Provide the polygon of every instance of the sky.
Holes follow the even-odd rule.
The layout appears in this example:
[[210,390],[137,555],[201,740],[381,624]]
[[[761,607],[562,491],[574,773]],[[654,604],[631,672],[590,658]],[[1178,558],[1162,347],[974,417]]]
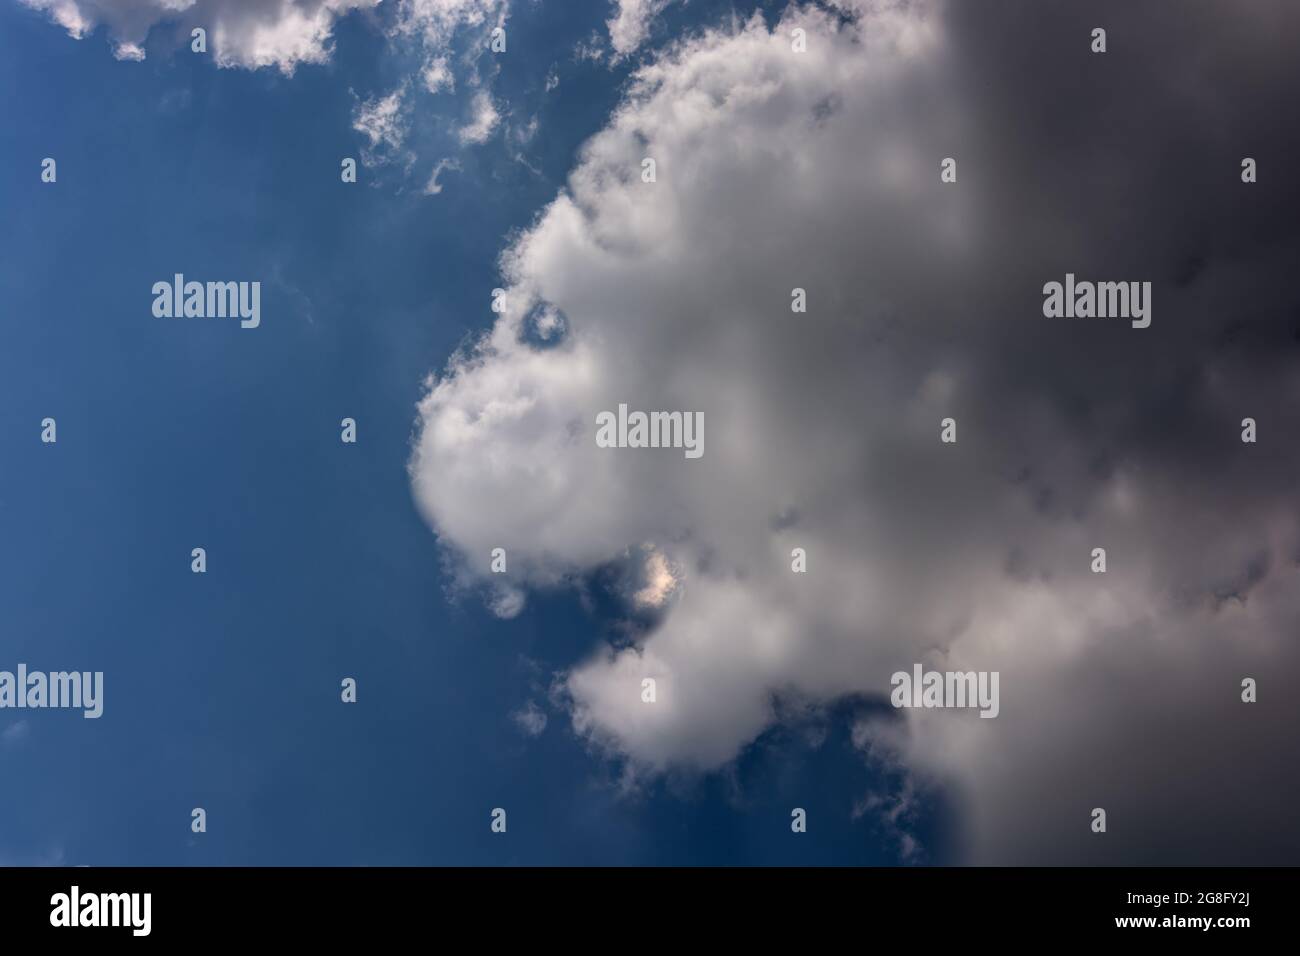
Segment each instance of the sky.
[[[0,317],[0,436],[0,669],[103,671],[104,713],[0,709],[0,865],[805,865],[1294,863],[1300,619],[1300,294],[1300,201],[1293,173],[1300,9],[1284,1],[1089,4],[837,0],[823,4],[647,0],[195,0],[0,0]],[[914,667],[1000,674],[1000,713],[892,707],[890,675]],[[261,322],[154,316],[152,286],[179,273],[200,281],[260,281]],[[620,406],[701,414],[705,452],[599,447],[595,416]],[[1045,315],[1044,286],[1067,278],[1150,283],[1149,322]]]

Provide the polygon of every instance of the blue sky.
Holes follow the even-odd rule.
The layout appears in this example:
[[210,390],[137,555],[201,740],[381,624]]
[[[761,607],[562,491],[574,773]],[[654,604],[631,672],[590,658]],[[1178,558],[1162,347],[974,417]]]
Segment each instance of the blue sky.
[[[621,788],[622,761],[594,749],[545,698],[553,675],[591,654],[616,622],[565,588],[535,594],[520,616],[501,621],[474,599],[451,597],[437,540],[413,503],[407,468],[423,384],[469,336],[488,328],[499,253],[560,190],[582,143],[605,123],[631,67],[576,59],[574,44],[604,30],[606,3],[517,3],[509,19],[510,49],[490,87],[515,121],[539,123],[519,162],[505,130],[479,147],[455,142],[469,90],[418,96],[408,141],[417,161],[362,168],[358,185],[340,183],[339,159],[360,154],[365,139],[350,125],[358,102],[387,92],[412,66],[390,52],[373,20],[354,14],[337,22],[332,60],[285,76],[273,69],[223,69],[153,33],[144,62],[117,61],[101,33],[76,42],[38,13],[7,1],[0,5],[0,210],[0,311],[3,315],[0,494],[1,668],[103,670],[105,714],[96,722],[62,710],[0,713],[0,862],[14,864],[598,864],[897,863],[901,852],[881,821],[852,807],[881,782],[848,739],[854,716],[870,704],[843,699],[810,718],[770,727],[729,766],[703,775],[673,773]],[[150,286],[178,271],[197,279],[261,279],[262,327],[152,318]],[[953,822],[936,792],[915,809],[913,828],[932,862],[946,860]],[[730,5],[697,2],[658,21],[654,39],[729,15]],[[525,736],[510,715],[532,700],[550,716],[540,736]],[[437,197],[421,194],[433,161],[457,159]],[[508,809],[508,834],[489,833],[491,808]],[[358,704],[339,702],[342,677],[359,680]],[[789,832],[793,806],[809,810],[808,834]],[[340,443],[338,421],[357,419],[359,443]],[[57,158],[58,183],[40,183],[39,161]],[[57,419],[58,444],[38,441],[43,417]],[[206,808],[208,832],[190,833],[190,808]],[[190,573],[191,548],[207,549],[208,573]]]
[[[729,3],[710,0],[192,0],[0,0],[0,319],[0,669],[104,671],[104,715],[0,709],[0,863],[196,864],[1294,863],[1300,665],[1300,513],[1297,509],[1300,196],[1286,172],[1300,148],[1294,0],[1166,3],[913,0]],[[190,280],[261,282],[261,322],[153,317],[153,285],[180,272]],[[594,426],[620,406],[706,424],[695,447],[608,447]],[[998,678],[998,706],[904,707],[890,689],[913,670]],[[1056,315],[1043,298],[1068,276],[1144,289],[1144,317]],[[189,50],[192,23],[209,24],[207,52]],[[341,182],[342,158],[361,160],[359,183]],[[495,24],[507,28],[507,51],[487,50]],[[343,677],[359,681],[356,704],[339,700]],[[339,441],[344,417],[357,420],[358,443]],[[42,419],[57,419],[58,443],[40,441]],[[207,549],[207,573],[190,573],[194,547]],[[207,811],[207,833],[190,832],[192,808]],[[808,811],[808,833],[791,832],[793,808]],[[43,158],[57,159],[57,183],[41,182]]]

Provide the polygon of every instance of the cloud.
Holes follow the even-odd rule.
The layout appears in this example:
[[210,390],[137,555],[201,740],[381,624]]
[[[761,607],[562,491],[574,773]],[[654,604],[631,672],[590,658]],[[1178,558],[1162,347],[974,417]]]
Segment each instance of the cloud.
[[8,724],[0,734],[0,741],[7,747],[15,746],[30,737],[30,721],[23,719]]
[[[250,68],[274,67],[291,76],[299,65],[327,63],[332,54],[332,35],[336,22],[353,11],[378,8],[382,0],[18,0],[26,6],[44,12],[74,38],[83,39],[101,25],[106,26],[117,59],[138,61],[146,58],[145,41],[155,27],[170,27],[178,44],[189,44],[191,28],[205,27],[210,51],[218,66]],[[423,62],[418,73],[425,88],[432,93],[455,89],[457,69],[450,49],[458,33],[506,25],[509,11],[509,0],[403,0],[385,7],[394,11],[385,28],[393,56],[408,51],[413,43]],[[462,56],[465,69],[476,85],[481,81],[475,64],[487,49],[485,32],[481,42],[472,42]]]
[[[418,135],[413,137],[411,120],[420,90],[433,94],[455,90],[459,82],[474,91],[468,99],[472,117],[454,133],[461,146],[481,145],[490,139],[503,119],[489,89],[500,65],[479,69],[492,30],[507,24],[510,0],[402,0],[382,6],[382,15],[373,19],[385,35],[385,56],[410,73],[389,93],[369,97],[355,106],[351,125],[368,138],[361,156],[367,165],[376,166],[399,160],[404,173],[409,173],[427,142]],[[82,38],[104,25],[117,60],[140,61],[146,58],[145,40],[155,28],[170,30],[175,47],[190,44],[192,27],[206,28],[208,50],[218,66],[249,68],[274,67],[290,77],[301,64],[324,64],[332,58],[334,24],[352,11],[378,8],[381,0],[19,0],[28,6],[45,13],[75,38]],[[439,166],[422,189],[425,195],[436,195],[443,189],[438,180]]]
[[458,171],[461,167],[458,161],[448,158],[444,158],[435,164],[423,193],[430,196],[441,194],[443,186],[439,181],[440,174],[449,169]]
[[[1115,7],[1108,22],[1147,59],[1089,60],[1090,15],[1018,2],[994,19],[956,3],[840,3],[843,16],[794,6],[771,29],[759,18],[687,39],[636,72],[626,100],[585,148],[566,188],[502,256],[509,303],[490,332],[429,384],[411,464],[414,498],[467,581],[487,581],[490,548],[507,541],[516,588],[557,587],[650,540],[682,578],[658,625],[632,644],[599,647],[561,682],[576,731],[639,774],[724,767],[773,722],[783,693],[826,702],[851,694],[888,695],[890,674],[913,665],[1001,672],[1001,715],[908,711],[889,745],[915,784],[939,783],[961,797],[969,860],[1255,862],[1296,852],[1298,831],[1281,796],[1294,788],[1296,703],[1280,692],[1252,706],[1238,699],[1242,676],[1276,674],[1280,687],[1300,671],[1293,621],[1300,618],[1300,522],[1295,496],[1300,399],[1295,302],[1286,279],[1297,245],[1295,195],[1239,183],[1239,155],[1294,156],[1297,136],[1280,118],[1299,82],[1276,25],[1300,11],[1264,1],[1245,5],[1225,35],[1211,6],[1192,5],[1173,45],[1155,8]],[[1041,287],[1065,274],[1154,281],[1154,325],[1043,318]],[[616,406],[704,412],[707,453],[595,447],[594,416]],[[541,306],[567,317],[559,342],[535,342],[527,318]],[[1249,412],[1267,423],[1268,445],[1241,444],[1239,420]],[[1112,833],[1095,840],[1087,827],[1092,806],[1112,807]],[[940,183],[940,159],[958,157],[959,183]],[[1109,549],[1107,574],[1089,570],[1095,546]],[[957,419],[958,443],[940,443],[940,421]],[[794,547],[807,549],[808,573],[791,573]],[[641,182],[642,158],[657,159],[657,182]],[[808,52],[791,51],[793,28],[808,30]],[[791,312],[793,288],[807,290],[808,312]],[[657,679],[657,703],[640,700],[645,677]]]
[[[423,60],[422,75],[426,89],[433,93],[456,87],[457,61],[472,87],[483,83],[476,63],[487,51],[491,31],[499,27],[504,29],[508,20],[510,4],[507,0],[402,0],[397,7],[397,12],[389,31],[390,40],[414,43]],[[468,38],[459,57],[454,59],[450,53],[457,36],[465,34]]]
[[896,842],[900,859],[905,862],[918,862],[922,849],[916,837],[907,827],[917,812],[916,796],[909,780],[899,793],[870,792],[854,804],[851,814],[853,820],[868,816],[881,822],[885,829]]
[[670,0],[617,0],[617,10],[614,17],[607,22],[611,43],[617,58],[630,55],[648,38],[651,21],[669,4]]
[[511,132],[511,136],[514,141],[521,145],[525,145],[532,141],[539,129],[539,121],[537,115],[532,115],[527,122],[512,124]]
[[677,586],[679,578],[662,552],[655,550],[650,550],[644,564],[644,584],[632,594],[632,602],[635,607],[655,609],[663,607]]
[[526,595],[522,590],[506,585],[498,585],[493,590],[488,602],[488,608],[496,616],[502,619],[511,619],[521,614],[526,602]]
[[455,33],[461,29],[503,26],[508,16],[509,6],[508,0],[401,0],[395,27],[397,31],[422,38],[428,48],[435,50],[449,45]]
[[144,42],[154,26],[173,25],[188,44],[190,29],[202,26],[207,32],[210,52],[218,66],[251,68],[273,67],[290,76],[299,65],[324,63],[330,59],[334,24],[353,10],[374,8],[381,0],[19,0],[31,8],[45,12],[74,38],[81,39],[104,24],[118,59],[144,60]]
[[437,93],[444,89],[454,90],[455,86],[454,74],[449,62],[448,57],[440,55],[431,57],[422,71],[422,78],[426,89],[431,93]]
[[410,130],[408,110],[405,104],[406,89],[404,85],[385,96],[372,98],[358,103],[354,108],[352,120],[353,129],[367,137],[367,146],[364,153],[365,162],[371,165],[384,162],[388,157],[400,150]]
[[499,124],[501,117],[490,94],[484,90],[477,90],[473,96],[471,103],[472,119],[459,129],[458,135],[462,144],[481,145],[489,139]]
[[114,50],[114,57],[119,60],[138,62],[144,60],[146,55],[145,50],[140,45],[133,43],[125,42],[116,46]]
[[607,51],[603,44],[603,41],[598,31],[593,31],[589,36],[578,41],[574,46],[572,57],[577,62],[599,62],[604,58]]
[[539,737],[544,731],[548,722],[547,715],[538,707],[536,703],[530,700],[520,709],[511,713],[511,718],[526,737]]

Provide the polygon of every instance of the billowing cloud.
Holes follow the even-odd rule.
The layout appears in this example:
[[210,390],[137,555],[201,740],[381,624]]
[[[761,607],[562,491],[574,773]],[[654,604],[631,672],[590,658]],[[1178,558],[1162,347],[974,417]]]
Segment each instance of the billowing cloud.
[[[1108,7],[1111,60],[1087,50],[1095,13],[1017,2],[993,19],[962,4],[843,1],[843,16],[794,6],[769,28],[761,18],[687,39],[638,71],[625,102],[586,147],[567,187],[503,256],[507,305],[488,335],[430,383],[411,466],[415,498],[467,583],[488,581],[491,548],[508,548],[510,588],[551,587],[647,544],[681,575],[657,625],[632,644],[601,648],[562,679],[575,730],[638,773],[723,767],[778,717],[774,700],[887,696],[892,672],[913,666],[1001,672],[1001,715],[922,710],[854,732],[868,759],[895,761],[911,775],[901,794],[858,796],[857,812],[884,814],[901,834],[921,787],[939,783],[961,798],[971,860],[1259,861],[1297,848],[1289,808],[1300,706],[1282,690],[1297,675],[1300,566],[1297,430],[1300,426],[1300,305],[1287,279],[1297,252],[1297,199],[1283,183],[1298,134],[1279,121],[1300,81],[1286,45],[1300,12],[1280,0],[1240,4],[1227,30],[1212,5],[1188,4],[1175,30],[1155,6]],[[1043,317],[1042,285],[1066,276],[1153,282],[1153,323]],[[705,453],[596,447],[596,414],[619,407],[704,413]],[[1240,183],[1241,156],[1260,155],[1275,185]],[[1271,688],[1268,703],[1242,704],[1239,681],[1253,675]],[[532,334],[539,310],[565,317],[558,342]],[[1090,834],[1089,811],[1109,808],[1111,832]],[[1260,421],[1260,443],[1239,441],[1244,416]],[[942,158],[958,159],[958,182],[940,182]],[[940,442],[942,419],[956,419],[957,443]],[[1107,548],[1108,571],[1092,573],[1093,548]],[[807,573],[792,572],[792,549],[805,549]],[[656,703],[642,701],[643,679],[656,679]],[[793,289],[806,291],[807,312],[792,312]],[[792,49],[793,30],[807,31],[807,52]],[[656,160],[656,181],[642,181],[643,159]]]
[[144,40],[156,25],[176,26],[188,44],[190,30],[200,26],[207,31],[210,52],[219,66],[253,68],[274,67],[289,75],[300,65],[324,63],[330,58],[332,35],[336,20],[354,10],[376,7],[381,0],[19,0],[27,6],[46,12],[74,38],[83,38],[102,25],[106,27],[116,55],[121,59],[144,60]]

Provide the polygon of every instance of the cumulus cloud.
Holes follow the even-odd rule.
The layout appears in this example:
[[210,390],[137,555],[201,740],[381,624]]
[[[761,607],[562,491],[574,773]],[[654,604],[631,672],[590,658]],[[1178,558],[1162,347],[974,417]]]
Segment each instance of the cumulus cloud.
[[83,38],[102,25],[106,27],[118,59],[141,60],[145,58],[144,41],[154,27],[171,24],[188,44],[190,29],[202,26],[207,32],[210,51],[219,67],[273,67],[291,75],[299,65],[325,63],[331,55],[332,35],[336,20],[354,10],[376,7],[381,0],[19,0],[29,7],[45,12],[74,38]]
[[[776,719],[783,694],[815,701],[888,694],[891,673],[913,666],[1001,672],[1001,716],[922,710],[854,735],[868,760],[887,760],[910,775],[898,793],[863,797],[857,807],[896,826],[903,849],[918,787],[942,785],[961,798],[970,860],[1250,862],[1297,849],[1284,796],[1292,787],[1298,705],[1280,693],[1254,706],[1239,701],[1243,676],[1296,677],[1300,610],[1300,455],[1289,437],[1300,427],[1297,303],[1284,279],[1297,252],[1296,199],[1284,187],[1240,184],[1241,152],[1293,156],[1297,133],[1249,118],[1284,115],[1298,72],[1274,25],[1300,16],[1283,2],[1246,3],[1226,36],[1209,5],[1188,5],[1175,57],[1156,8],[1114,7],[1111,30],[1169,67],[1087,59],[1091,15],[1020,2],[994,19],[961,4],[841,2],[841,14],[793,6],[771,28],[760,18],[684,40],[636,73],[626,100],[585,148],[566,188],[502,256],[508,305],[488,334],[429,383],[410,469],[416,501],[467,581],[489,582],[490,548],[507,543],[513,588],[557,587],[651,541],[676,581],[659,623],[633,643],[601,647],[561,679],[575,731],[640,774],[722,768]],[[1066,274],[1154,282],[1153,327],[1136,331],[1122,321],[1043,318],[1041,286]],[[594,417],[625,402],[632,409],[701,411],[708,423],[707,453],[695,461],[672,449],[598,449]],[[559,341],[537,342],[529,319],[541,308],[566,317]],[[1267,423],[1268,443],[1242,444],[1239,421],[1248,413]],[[1113,832],[1096,840],[1087,828],[1092,806],[1109,808]],[[959,183],[940,183],[940,159],[958,157]],[[941,419],[957,419],[958,443],[939,442]],[[1091,573],[1091,549],[1108,549],[1108,573]],[[807,574],[791,572],[791,549],[806,549]],[[793,28],[808,30],[807,53],[791,51]],[[808,312],[791,312],[792,289],[806,289]],[[657,160],[657,182],[640,179],[642,158]],[[639,696],[645,677],[658,682],[654,706]]]

